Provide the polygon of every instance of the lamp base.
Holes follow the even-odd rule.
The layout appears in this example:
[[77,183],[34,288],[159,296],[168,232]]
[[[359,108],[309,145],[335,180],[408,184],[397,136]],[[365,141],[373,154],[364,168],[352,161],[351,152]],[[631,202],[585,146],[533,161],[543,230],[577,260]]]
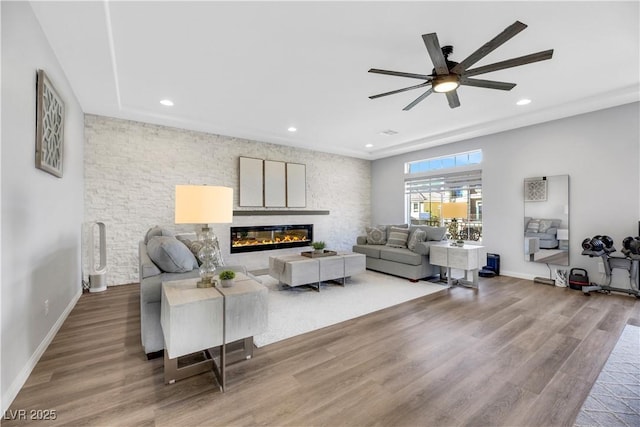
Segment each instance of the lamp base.
[[196,285],[197,285],[197,288],[210,288],[215,286],[215,285],[211,279],[203,279],[199,281],[198,281]]

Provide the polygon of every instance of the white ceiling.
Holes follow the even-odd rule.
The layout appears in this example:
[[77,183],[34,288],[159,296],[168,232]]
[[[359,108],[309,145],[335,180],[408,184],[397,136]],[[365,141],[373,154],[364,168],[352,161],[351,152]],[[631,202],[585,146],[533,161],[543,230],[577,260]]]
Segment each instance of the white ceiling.
[[[85,112],[311,149],[367,159],[375,159],[640,100],[639,2],[390,2],[95,2],[32,2],[32,6]],[[370,101],[368,96],[420,83],[412,79],[367,73],[370,67],[429,75],[433,67],[420,35],[436,31],[441,45],[454,45],[453,61],[460,61],[518,19],[529,27],[479,62],[475,67],[552,48],[553,59],[477,76],[481,78],[518,83],[511,92],[463,86],[458,91],[462,107],[450,109],[444,94],[433,94],[408,112],[401,110],[423,92],[419,89]],[[163,98],[171,98],[176,105],[167,108],[158,103]],[[520,108],[514,102],[525,97],[534,101]],[[389,129],[399,132],[391,137],[380,133]],[[292,125],[299,130],[293,134],[286,129]]]

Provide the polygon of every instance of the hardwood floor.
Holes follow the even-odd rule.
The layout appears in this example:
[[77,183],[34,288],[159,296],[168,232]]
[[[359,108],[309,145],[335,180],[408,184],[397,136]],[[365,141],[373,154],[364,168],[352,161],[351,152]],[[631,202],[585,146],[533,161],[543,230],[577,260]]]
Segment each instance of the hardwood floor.
[[426,297],[255,350],[253,359],[227,368],[228,392],[220,394],[212,373],[201,374],[170,385],[163,384],[163,358],[147,361],[140,345],[139,296],[138,285],[116,286],[101,294],[84,294],[9,409],[14,414],[26,409],[27,420],[2,420],[5,426],[28,424],[30,410],[55,410],[56,421],[39,422],[44,425],[190,425],[403,426],[570,426],[626,323],[640,325],[640,301],[630,296],[593,294],[590,298],[579,292],[506,277],[481,279],[479,291],[456,287],[436,297]]

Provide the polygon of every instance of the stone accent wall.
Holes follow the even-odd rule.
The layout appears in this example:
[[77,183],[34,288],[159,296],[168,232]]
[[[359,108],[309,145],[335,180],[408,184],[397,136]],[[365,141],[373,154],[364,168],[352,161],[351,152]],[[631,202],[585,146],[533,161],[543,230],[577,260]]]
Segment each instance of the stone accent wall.
[[[85,123],[84,173],[85,177],[85,222],[100,221],[106,223],[108,272],[107,280],[108,286],[138,282],[138,243],[151,226],[160,225],[175,231],[194,231],[194,226],[174,225],[174,193],[176,184],[202,184],[234,187],[234,206],[238,210],[239,156],[306,164],[307,210],[330,210],[330,215],[309,216],[305,215],[234,217],[234,225],[314,224],[314,239],[326,241],[330,249],[348,251],[370,221],[371,163],[365,160],[279,145],[86,114]],[[245,264],[250,270],[267,268],[269,255],[300,251],[304,248],[229,255],[229,223],[212,226],[219,239],[226,264]]]

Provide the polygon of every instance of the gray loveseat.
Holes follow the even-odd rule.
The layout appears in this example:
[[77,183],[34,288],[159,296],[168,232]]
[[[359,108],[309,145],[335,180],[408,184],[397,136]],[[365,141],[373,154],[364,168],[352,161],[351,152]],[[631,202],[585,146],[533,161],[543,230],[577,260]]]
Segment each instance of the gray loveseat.
[[[353,246],[353,251],[366,255],[366,268],[373,270],[406,278],[415,281],[440,274],[440,267],[432,266],[429,261],[430,245],[443,241],[446,231],[446,227],[415,226],[407,227],[406,224],[399,226],[386,225],[366,228],[367,234],[357,237],[357,244]],[[402,239],[397,241],[390,239],[392,227],[396,230],[405,228],[406,242],[402,246]],[[421,231],[416,233],[417,229]]]
[[[187,254],[188,248],[164,230],[153,228],[147,234],[144,240],[139,242],[140,308],[141,334],[142,345],[147,356],[151,358],[156,353],[164,349],[164,340],[160,322],[161,304],[161,289],[163,281],[176,280],[199,277],[199,270],[197,261],[193,255],[192,260]],[[148,248],[149,242],[154,255],[154,259],[158,260],[157,254],[163,252],[168,253],[166,249],[173,246],[176,251],[172,256],[158,262],[168,271],[162,270],[154,263],[149,255]],[[186,251],[176,245],[183,245]],[[154,238],[161,241],[150,242]],[[165,250],[157,248],[163,245]],[[170,258],[173,258],[176,262],[172,262]]]

